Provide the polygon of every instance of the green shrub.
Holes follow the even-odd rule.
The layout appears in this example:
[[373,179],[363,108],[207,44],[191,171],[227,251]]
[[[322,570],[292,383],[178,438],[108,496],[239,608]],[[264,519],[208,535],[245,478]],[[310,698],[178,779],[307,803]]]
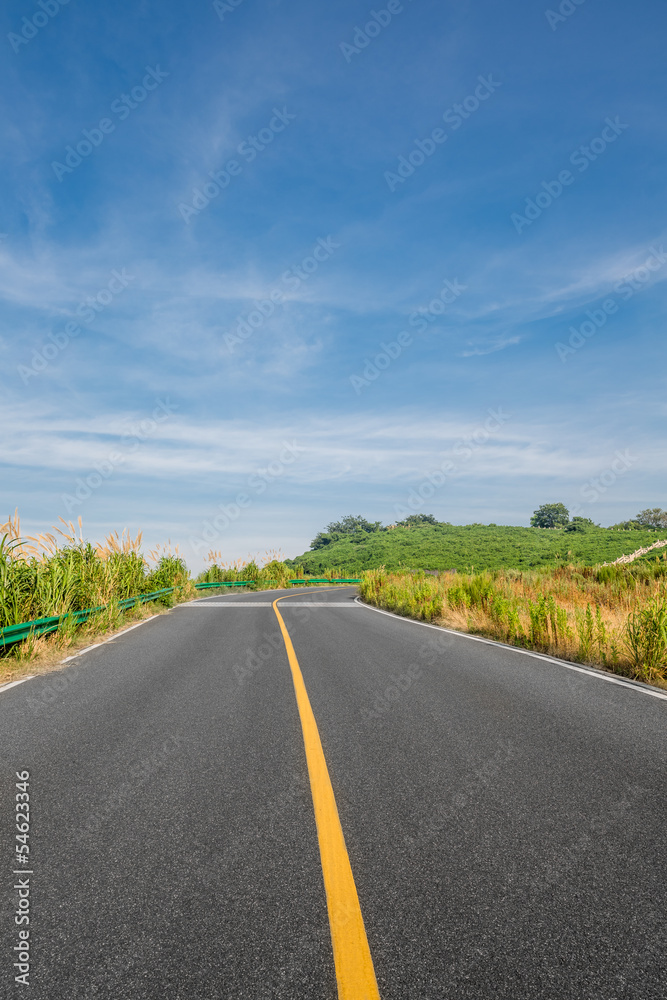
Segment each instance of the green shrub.
[[636,677],[649,682],[662,675],[667,664],[667,601],[654,599],[648,605],[633,612],[629,617],[625,630],[624,641],[630,655]]

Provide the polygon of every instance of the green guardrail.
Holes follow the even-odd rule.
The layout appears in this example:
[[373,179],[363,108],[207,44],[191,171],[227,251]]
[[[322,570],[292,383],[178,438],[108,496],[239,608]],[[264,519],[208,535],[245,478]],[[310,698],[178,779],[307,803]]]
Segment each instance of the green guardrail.
[[[58,616],[48,617],[13,625],[0,629],[0,649],[25,640],[32,635],[41,636],[52,633],[69,621],[77,625],[83,624],[93,615],[105,610],[105,606],[99,606],[94,608],[77,611]],[[127,610],[138,604],[143,604],[157,599],[173,592],[175,588],[170,586],[148,594],[142,594],[117,601],[120,610]],[[194,588],[199,590],[211,588],[232,587],[244,587],[258,583],[258,581],[232,581],[196,583]],[[319,583],[342,584],[360,583],[358,579],[342,579],[338,580],[318,579],[290,580],[289,584],[300,584]],[[265,583],[277,583],[280,581],[261,581]]]
[[[0,630],[0,649],[26,639],[31,635],[41,636],[54,632],[68,621],[72,621],[76,625],[84,624],[92,615],[105,610],[105,605],[93,608],[77,611],[58,616],[54,616],[9,626]],[[118,607],[123,610],[127,610],[136,605],[146,603],[173,592],[175,588],[170,587],[146,594],[138,595],[118,601]]]

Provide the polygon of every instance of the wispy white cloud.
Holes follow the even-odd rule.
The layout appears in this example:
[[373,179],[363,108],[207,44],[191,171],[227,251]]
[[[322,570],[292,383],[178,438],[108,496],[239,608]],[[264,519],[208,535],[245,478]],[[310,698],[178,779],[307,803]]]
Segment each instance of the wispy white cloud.
[[[276,457],[286,442],[296,442],[301,457],[288,472],[288,478],[298,484],[318,484],[332,479],[380,484],[411,481],[447,456],[479,476],[563,477],[572,480],[593,470],[617,447],[616,437],[591,440],[588,430],[573,423],[567,427],[567,445],[555,442],[552,428],[510,418],[499,430],[484,434],[485,412],[476,425],[453,416],[426,419],[416,412],[340,415],[311,413],[295,419],[258,425],[246,419],[197,421],[175,409],[172,415],[152,426],[150,411],[94,416],[90,419],[64,419],[44,408],[35,414],[33,406],[0,414],[2,420],[21,427],[21,435],[0,441],[0,462],[73,474],[88,470],[113,451],[126,451],[123,470],[145,478],[165,479],[220,474],[242,476]],[[637,468],[667,459],[667,446],[637,459]],[[138,446],[135,432],[141,436],[142,421],[148,421],[145,437]],[[462,463],[460,457],[472,441],[472,457]]]
[[508,338],[504,338],[492,343],[483,343],[474,345],[469,341],[469,348],[458,353],[462,357],[482,356],[500,351],[508,347],[520,343],[521,338],[518,336]]

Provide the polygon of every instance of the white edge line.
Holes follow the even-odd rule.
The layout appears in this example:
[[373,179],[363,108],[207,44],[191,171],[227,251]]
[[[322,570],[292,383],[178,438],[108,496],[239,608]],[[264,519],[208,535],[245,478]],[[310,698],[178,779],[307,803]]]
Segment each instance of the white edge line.
[[153,615],[127,628],[120,632],[108,637],[100,642],[87,647],[68,657],[61,661],[61,663],[66,663],[90,651],[116,639],[124,635],[130,631],[160,616],[158,615]]
[[[158,615],[153,615],[101,641],[83,649],[59,662],[56,666],[59,666],[72,660],[90,651],[116,639],[124,635],[128,632],[160,616]],[[0,693],[13,687],[39,675],[28,675],[30,676],[0,686]]]
[[643,683],[614,677],[600,670],[586,668],[558,658],[528,650],[490,639],[471,635],[441,626],[434,625],[392,613],[365,603],[357,596],[354,601],[365,608],[394,618],[401,621],[429,628],[455,636],[508,650],[562,666],[574,671],[585,674],[593,678],[621,686],[627,689],[663,700],[667,700],[667,694],[653,689]]
[[29,676],[10,682],[0,686],[0,692],[7,690],[17,685],[21,684],[30,679],[36,675],[29,675]]

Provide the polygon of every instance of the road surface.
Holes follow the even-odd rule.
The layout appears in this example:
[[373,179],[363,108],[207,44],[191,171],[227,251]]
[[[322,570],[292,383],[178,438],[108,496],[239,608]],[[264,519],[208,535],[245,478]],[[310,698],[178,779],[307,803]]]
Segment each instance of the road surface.
[[[4,869],[1,900],[2,997],[197,1000],[201,998],[408,1000],[582,998],[598,1000],[666,1000],[667,976],[664,948],[667,915],[665,776],[667,699],[538,657],[384,615],[354,602],[355,588],[221,595],[171,610],[72,661],[65,669],[0,690],[1,810]],[[29,771],[29,868],[14,855],[16,772]],[[331,941],[337,920],[340,948],[369,949],[372,981],[351,982]],[[325,805],[317,823],[313,795],[327,798],[327,780],[339,819],[340,841],[331,833]],[[328,863],[334,883],[347,864],[352,878],[333,907],[322,877]],[[277,605],[306,691],[305,703],[297,703],[294,668],[272,601],[285,596]],[[26,957],[29,944],[29,987],[14,982],[16,956]],[[29,913],[29,938],[19,938],[14,913]],[[304,741],[306,702],[317,726]]]

